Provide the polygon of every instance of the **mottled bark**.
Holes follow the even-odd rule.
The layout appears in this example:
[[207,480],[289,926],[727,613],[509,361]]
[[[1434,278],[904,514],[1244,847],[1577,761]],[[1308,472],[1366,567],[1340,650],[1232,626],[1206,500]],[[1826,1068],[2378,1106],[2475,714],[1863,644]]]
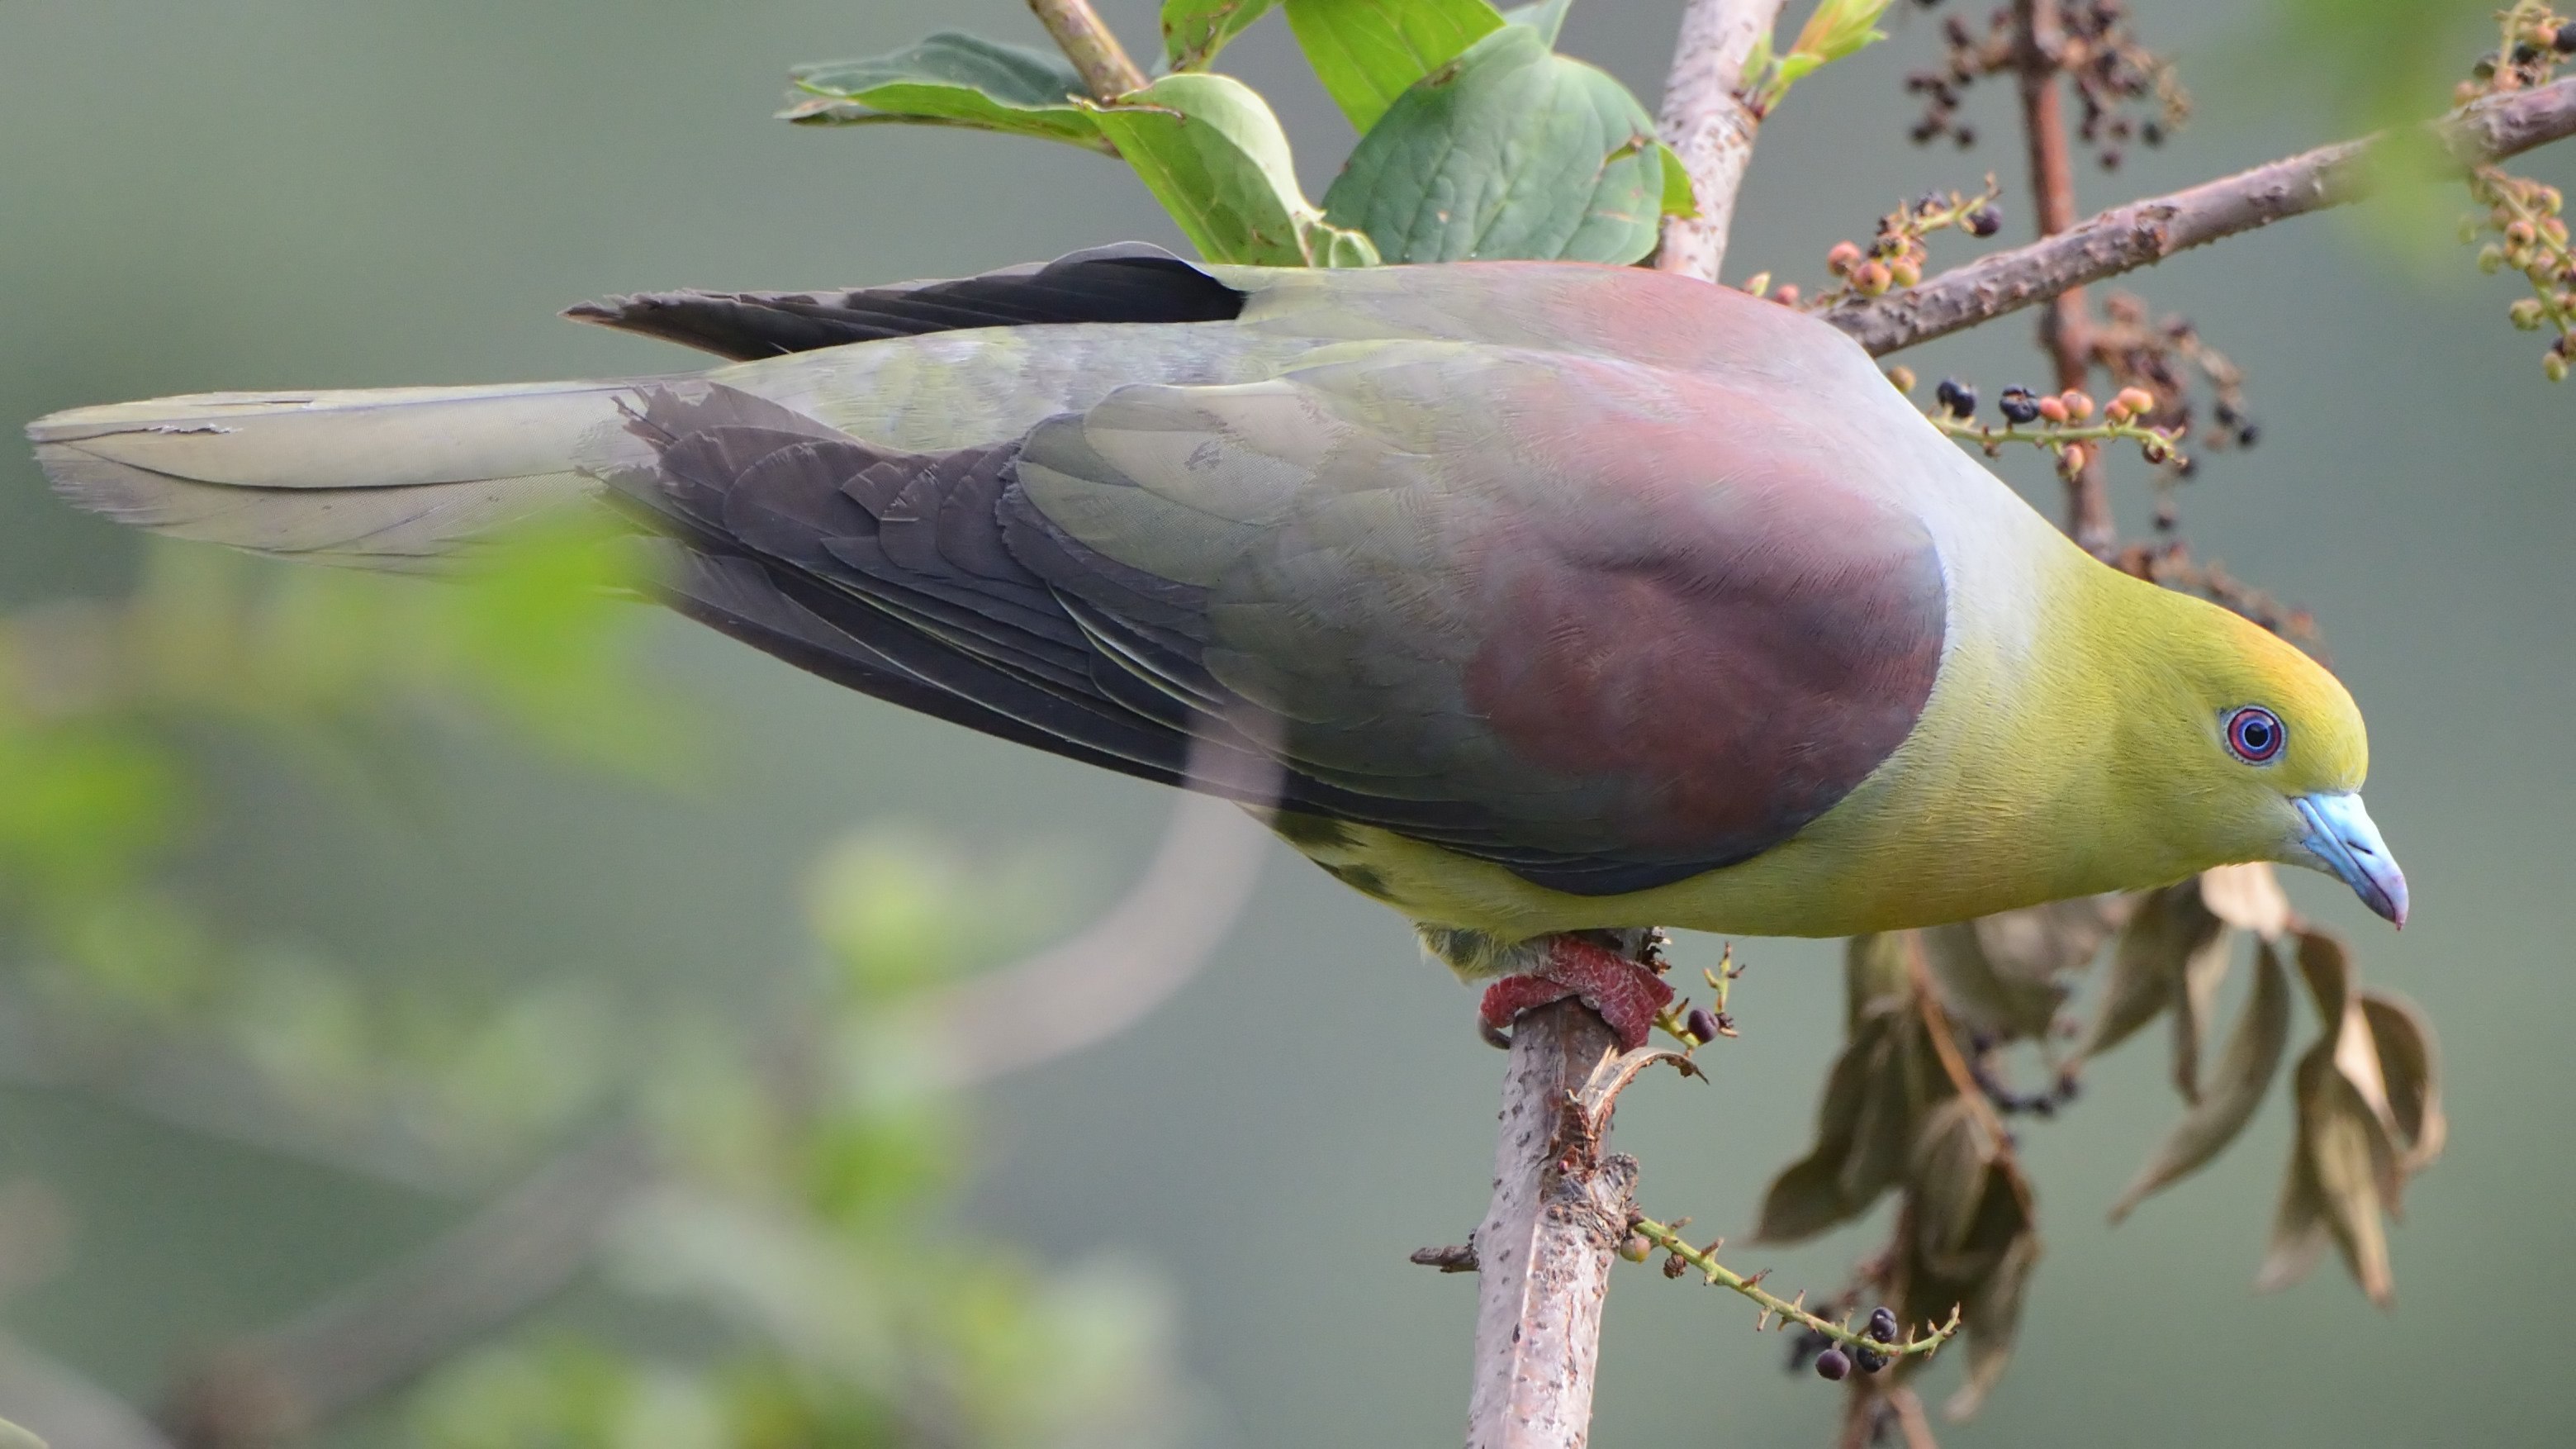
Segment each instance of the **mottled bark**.
[[[2179,252],[2288,218],[2362,199],[2378,180],[2391,138],[2381,135],[2331,145],[2167,195],[2124,204],[2028,246],[1998,252],[1883,297],[1851,300],[1819,314],[1880,356],[1956,332],[2059,296],[2068,290],[2159,262]],[[2430,129],[2455,171],[2500,160],[2576,133],[2576,77],[2480,103],[2463,115],[2432,123]]]
[[1692,0],[1686,8],[1658,122],[1659,135],[1681,159],[1692,180],[1696,217],[1665,219],[1655,267],[1713,282],[1718,280],[1727,242],[1735,200],[1751,155],[1760,119],[1737,93],[1745,61],[1757,39],[1771,32],[1784,0]]
[[1636,1168],[1634,1160],[1602,1151],[1608,1120],[1590,1121],[1580,1099],[1596,1068],[1616,1055],[1610,1030],[1592,1010],[1570,1000],[1526,1013],[1516,1025],[1503,1095],[1492,1200],[1473,1241],[1479,1288],[1468,1449],[1575,1449],[1587,1443],[1601,1319],[1614,1251],[1628,1224]]

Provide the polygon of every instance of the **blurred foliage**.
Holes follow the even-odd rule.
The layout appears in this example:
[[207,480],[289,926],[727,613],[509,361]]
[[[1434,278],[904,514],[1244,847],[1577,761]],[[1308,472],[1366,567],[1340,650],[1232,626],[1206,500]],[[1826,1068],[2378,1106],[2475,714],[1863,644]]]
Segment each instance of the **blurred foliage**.
[[[131,598],[55,604],[0,622],[0,1080],[95,1095],[171,1122],[505,1211],[507,1176],[604,1130],[635,1135],[651,1168],[641,1187],[611,1198],[583,1268],[641,1306],[633,1339],[549,1326],[500,1342],[431,1342],[428,1362],[331,1371],[403,1379],[456,1353],[407,1414],[411,1439],[429,1445],[1149,1445],[1177,1419],[1161,1298],[1142,1275],[1108,1264],[1053,1274],[950,1219],[973,1140],[961,1102],[922,1083],[921,1054],[941,1038],[937,993],[957,974],[1036,944],[1035,923],[1062,916],[1061,875],[1039,857],[968,861],[932,841],[881,833],[856,837],[819,864],[807,896],[818,956],[774,995],[730,1016],[655,1010],[558,977],[499,987],[482,974],[341,961],[225,932],[222,911],[186,888],[185,853],[215,808],[200,782],[209,746],[247,740],[354,789],[402,794],[404,759],[442,730],[518,741],[575,766],[667,783],[687,768],[687,734],[638,680],[632,560],[616,538],[560,529],[497,541],[462,580],[430,582],[274,566],[190,545],[157,545]],[[183,1443],[261,1443],[302,1410],[260,1408],[258,1382],[298,1383],[309,1367],[283,1361],[243,1369],[219,1354],[174,1394]],[[338,1311],[401,1321],[414,1307],[357,1284]],[[530,1268],[532,1303],[563,1286]]]
[[650,1188],[620,1214],[603,1255],[619,1288],[709,1328],[698,1351],[674,1354],[656,1323],[624,1336],[544,1330],[477,1352],[433,1383],[413,1417],[420,1442],[457,1449],[924,1444],[975,1446],[1153,1446],[1177,1429],[1179,1397],[1166,1376],[1168,1313],[1150,1280],[1111,1263],[1051,1275],[953,1219],[968,1139],[962,1103],[923,1084],[919,1055],[941,1032],[924,1014],[959,961],[956,920],[990,916],[988,894],[966,862],[918,839],[884,835],[856,838],[823,864],[810,895],[810,920],[828,955],[761,1031],[675,1040],[642,1104],[659,1169]]

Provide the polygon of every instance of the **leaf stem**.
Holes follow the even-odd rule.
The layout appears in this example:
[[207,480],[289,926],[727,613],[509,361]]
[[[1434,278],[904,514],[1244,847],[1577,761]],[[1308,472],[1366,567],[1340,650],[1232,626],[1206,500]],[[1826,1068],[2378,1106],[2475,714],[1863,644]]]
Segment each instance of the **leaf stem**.
[[1962,1325],[1960,1311],[1955,1305],[1947,1321],[1917,1334],[1912,1329],[1901,1343],[1882,1343],[1851,1327],[1847,1319],[1839,1323],[1809,1312],[1796,1301],[1784,1299],[1760,1286],[1761,1273],[1748,1278],[1719,1263],[1712,1250],[1697,1249],[1682,1238],[1673,1226],[1640,1216],[1631,1223],[1631,1230],[1702,1273],[1711,1285],[1725,1287],[1757,1303],[1764,1311],[1763,1320],[1773,1316],[1795,1322],[1846,1347],[1896,1358],[1914,1356],[1929,1357],[1956,1335]]
[[1029,6],[1091,90],[1094,99],[1107,101],[1146,87],[1148,80],[1087,0],[1028,0]]

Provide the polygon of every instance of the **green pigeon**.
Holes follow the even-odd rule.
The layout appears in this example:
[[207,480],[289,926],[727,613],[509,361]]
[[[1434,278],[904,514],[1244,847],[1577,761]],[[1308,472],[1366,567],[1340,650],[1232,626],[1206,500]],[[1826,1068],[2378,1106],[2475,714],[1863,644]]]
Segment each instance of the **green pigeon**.
[[1654,270],[1524,261],[1320,271],[1207,266],[1131,245],[975,277],[838,292],[617,297],[570,314],[734,359],[678,377],[466,388],[202,395],[69,411],[30,428],[43,467],[69,499],[127,523],[284,557],[402,570],[449,565],[507,526],[564,507],[612,508],[668,543],[660,595],[687,615],[847,687],[999,737],[1148,779],[1222,790],[1225,771],[1190,773],[1192,744],[1277,779],[1256,806],[1281,837],[1344,882],[1413,919],[1430,951],[1489,989],[1485,1019],[1574,994],[1638,1042],[1670,992],[1619,948],[1649,926],[1817,937],[1923,926],[2267,860],[2327,870],[2401,925],[2407,886],[2364,807],[2365,727],[2347,691],[2314,660],[2237,614],[2123,574],[2084,553],[1910,406],[1851,339],[1790,307]]

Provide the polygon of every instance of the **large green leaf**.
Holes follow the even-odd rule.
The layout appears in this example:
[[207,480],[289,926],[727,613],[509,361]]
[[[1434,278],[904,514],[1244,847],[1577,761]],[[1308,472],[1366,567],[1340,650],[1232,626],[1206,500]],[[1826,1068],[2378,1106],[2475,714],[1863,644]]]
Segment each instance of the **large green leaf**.
[[901,51],[875,57],[800,66],[791,73],[794,84],[807,98],[779,113],[783,119],[806,124],[905,123],[963,125],[1101,148],[1103,140],[1089,113],[1073,102],[1087,91],[1080,75],[1058,58],[953,32],[941,32]]
[[1503,15],[1484,0],[1284,0],[1287,18],[1318,78],[1357,130],[1368,132],[1408,88],[1506,24]]
[[1255,91],[1228,76],[1178,72],[1111,104],[1086,106],[1089,115],[1209,261],[1281,266],[1374,264],[1379,258],[1365,235],[1336,231],[1305,198],[1296,182],[1289,144],[1274,113]]
[[1506,22],[1531,27],[1552,48],[1555,44],[1572,0],[1533,0],[1533,3],[1523,4],[1501,12]]
[[1228,42],[1268,12],[1276,0],[1164,0],[1159,21],[1170,69],[1177,72],[1204,69]]
[[1411,87],[1364,137],[1324,199],[1332,223],[1366,232],[1389,261],[1430,262],[1477,258],[1573,259],[1623,264],[1637,261],[1654,246],[1667,192],[1666,167],[1650,116],[1620,83],[1599,69],[1553,53],[1531,28],[1514,24],[1497,30]]

